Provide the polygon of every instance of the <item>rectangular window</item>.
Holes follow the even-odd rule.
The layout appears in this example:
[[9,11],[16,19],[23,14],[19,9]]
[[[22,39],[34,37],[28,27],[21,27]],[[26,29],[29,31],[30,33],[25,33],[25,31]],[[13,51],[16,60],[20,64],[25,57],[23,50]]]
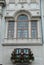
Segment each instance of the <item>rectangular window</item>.
[[28,54],[29,52],[29,50],[28,49],[24,49],[24,54]]
[[15,52],[16,50],[16,54],[20,54],[21,53],[21,49],[16,49]]
[[37,37],[37,21],[32,21],[31,24],[32,35],[32,39],[36,39]]
[[12,39],[14,36],[14,21],[9,21],[8,24],[8,35],[7,35],[9,39]]

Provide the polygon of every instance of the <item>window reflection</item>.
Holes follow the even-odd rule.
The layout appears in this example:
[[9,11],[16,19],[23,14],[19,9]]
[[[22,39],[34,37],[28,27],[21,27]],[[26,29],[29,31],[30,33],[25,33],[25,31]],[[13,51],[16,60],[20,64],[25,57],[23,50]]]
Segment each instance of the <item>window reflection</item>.
[[31,23],[32,33],[32,37],[33,39],[37,38],[37,21],[32,21]]
[[21,53],[21,49],[16,49],[16,54],[17,54]]
[[24,53],[27,54],[29,53],[29,50],[28,49],[24,49]]
[[28,17],[27,16],[23,14],[24,15],[20,15],[18,18],[18,23],[17,21],[18,29],[18,38],[28,38]]
[[7,35],[9,39],[12,39],[14,36],[14,21],[9,21],[8,24],[8,35]]

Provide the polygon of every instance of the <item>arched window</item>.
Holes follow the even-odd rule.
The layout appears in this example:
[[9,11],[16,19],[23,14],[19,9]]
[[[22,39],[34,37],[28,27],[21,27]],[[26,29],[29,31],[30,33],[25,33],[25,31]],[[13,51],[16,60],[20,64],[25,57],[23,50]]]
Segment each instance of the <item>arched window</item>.
[[28,38],[28,16],[27,16],[23,14],[21,15],[19,15],[17,21],[18,19],[17,26],[18,31],[17,34],[17,38]]

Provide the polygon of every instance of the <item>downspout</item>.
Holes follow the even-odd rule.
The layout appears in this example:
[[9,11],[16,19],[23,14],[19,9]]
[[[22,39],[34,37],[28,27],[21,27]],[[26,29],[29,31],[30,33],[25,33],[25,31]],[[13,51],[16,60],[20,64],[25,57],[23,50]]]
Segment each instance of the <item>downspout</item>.
[[40,10],[41,22],[41,31],[42,35],[41,33],[42,37],[42,46],[43,44],[43,30],[42,19],[42,3],[41,5],[42,0],[40,0]]

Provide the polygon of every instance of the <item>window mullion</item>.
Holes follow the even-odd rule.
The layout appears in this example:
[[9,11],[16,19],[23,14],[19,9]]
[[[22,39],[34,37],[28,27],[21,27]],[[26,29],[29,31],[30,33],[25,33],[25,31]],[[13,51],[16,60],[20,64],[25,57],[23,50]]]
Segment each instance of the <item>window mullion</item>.
[[14,25],[14,38],[16,38],[16,34],[17,32],[16,33],[17,27],[16,29],[17,25],[16,26],[17,22],[15,22]]
[[6,29],[5,38],[7,38],[8,30],[8,22],[6,22]]
[[37,22],[37,26],[38,32],[37,30],[38,34],[38,38],[41,38],[41,31],[40,26],[41,28],[40,23],[40,21]]
[[29,38],[31,38],[31,21],[29,21]]

